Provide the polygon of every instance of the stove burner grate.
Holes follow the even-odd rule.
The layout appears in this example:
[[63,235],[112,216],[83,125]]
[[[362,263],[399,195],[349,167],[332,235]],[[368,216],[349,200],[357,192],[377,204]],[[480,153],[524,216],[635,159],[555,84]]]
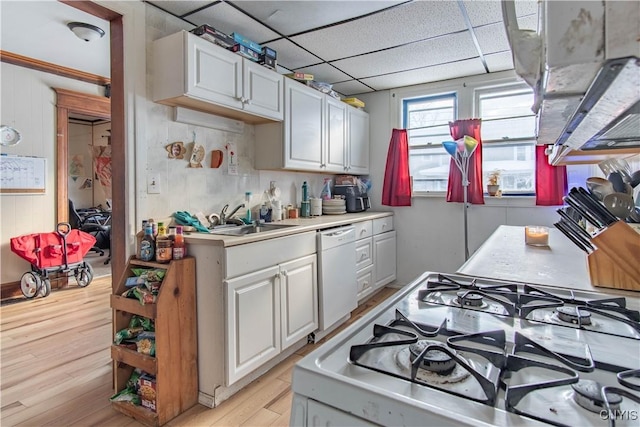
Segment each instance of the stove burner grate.
[[577,307],[567,306],[562,306],[555,309],[559,320],[561,321],[578,325],[591,325],[591,313],[585,310],[581,309]]
[[[413,364],[422,355],[420,362],[419,367],[428,371],[436,373],[445,376],[451,374],[456,366],[455,360],[450,356],[438,348],[443,348],[446,346],[438,341],[426,340],[420,340],[415,343],[410,345],[409,344],[410,360]],[[455,356],[455,350],[451,350]],[[431,349],[426,349],[431,346]]]
[[483,307],[483,298],[482,294],[476,292],[470,291],[461,291],[456,293],[457,297],[455,300],[455,302],[462,306],[475,307]]
[[[574,384],[571,385],[574,391],[573,398],[578,405],[593,413],[600,413],[605,408],[604,399],[602,398],[601,391],[602,386],[597,381],[583,379]],[[619,409],[622,398],[619,394],[609,393],[607,395],[607,399],[611,409],[614,410]]]

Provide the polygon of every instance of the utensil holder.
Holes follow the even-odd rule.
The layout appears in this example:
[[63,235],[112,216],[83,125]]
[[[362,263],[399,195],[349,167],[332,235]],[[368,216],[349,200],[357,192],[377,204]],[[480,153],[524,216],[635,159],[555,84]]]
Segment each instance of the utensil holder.
[[640,234],[627,224],[619,220],[591,239],[597,249],[587,256],[590,279],[593,286],[619,289],[640,291],[640,262],[638,258],[640,251]]

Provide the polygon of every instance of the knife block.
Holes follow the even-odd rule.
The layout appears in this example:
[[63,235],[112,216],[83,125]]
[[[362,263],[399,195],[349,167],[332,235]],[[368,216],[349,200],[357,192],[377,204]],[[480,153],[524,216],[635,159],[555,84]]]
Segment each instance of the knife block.
[[593,286],[619,289],[640,291],[640,234],[627,224],[622,221],[618,221],[590,239],[597,249],[587,256],[590,279]]

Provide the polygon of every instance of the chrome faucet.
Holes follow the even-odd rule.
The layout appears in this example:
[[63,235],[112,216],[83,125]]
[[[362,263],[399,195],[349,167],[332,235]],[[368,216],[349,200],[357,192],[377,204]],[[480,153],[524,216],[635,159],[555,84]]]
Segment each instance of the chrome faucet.
[[227,223],[227,219],[228,219],[232,218],[235,213],[240,209],[245,207],[244,203],[237,206],[227,215],[226,212],[230,205],[226,204],[222,209],[220,215],[220,224],[223,225]]

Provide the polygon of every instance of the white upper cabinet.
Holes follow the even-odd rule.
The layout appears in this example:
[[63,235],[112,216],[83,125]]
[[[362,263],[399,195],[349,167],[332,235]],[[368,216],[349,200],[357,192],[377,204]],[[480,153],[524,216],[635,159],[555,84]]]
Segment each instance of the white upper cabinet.
[[284,88],[284,76],[185,31],[181,32],[153,41],[153,101],[172,106],[181,106],[236,119],[251,123],[260,123],[283,120],[284,112],[283,103]]
[[346,167],[346,172],[350,174],[369,174],[369,114],[361,110],[349,106],[348,111],[348,132],[349,136],[348,141],[348,157]]
[[345,172],[345,168],[347,156],[347,105],[337,99],[327,96],[326,99],[326,108],[325,106],[327,136],[325,141],[323,153],[323,161],[320,166],[328,172]]
[[369,173],[369,118],[368,113],[354,108],[332,97],[291,79],[285,78],[284,88],[285,96],[285,112],[283,122],[263,124],[256,126],[255,169],[284,169],[316,172],[365,174]]

